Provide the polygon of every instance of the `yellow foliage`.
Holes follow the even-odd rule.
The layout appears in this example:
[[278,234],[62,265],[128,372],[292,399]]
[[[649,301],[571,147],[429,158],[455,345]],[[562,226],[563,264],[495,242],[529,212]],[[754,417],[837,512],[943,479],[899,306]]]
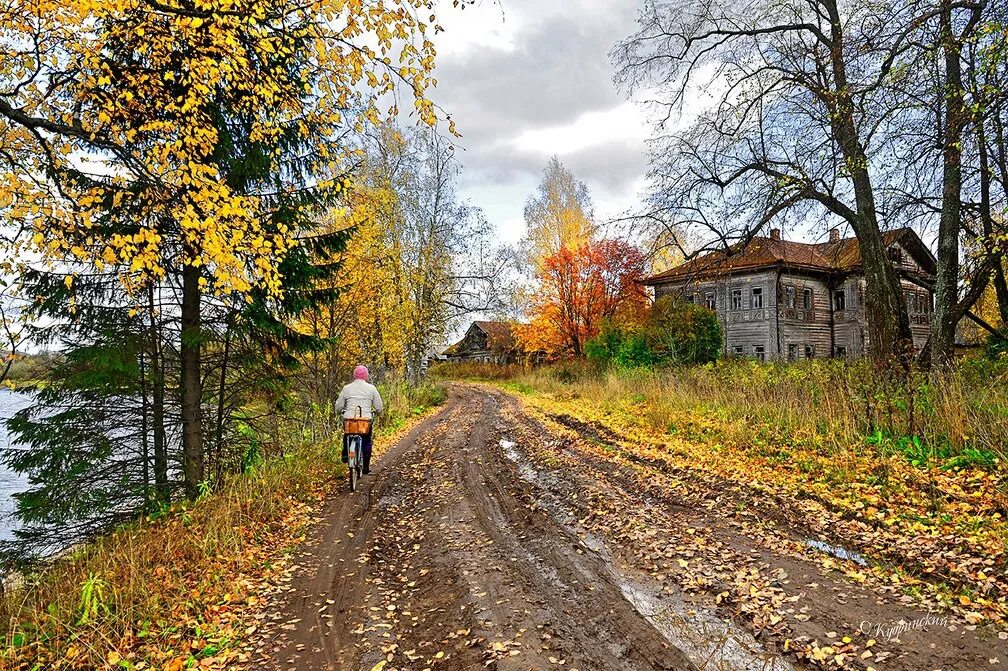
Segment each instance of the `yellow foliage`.
[[[0,86],[19,93],[5,98],[0,113],[0,150],[11,159],[0,162],[0,203],[9,220],[31,232],[14,251],[35,255],[53,263],[74,262],[118,269],[128,289],[146,280],[157,281],[184,265],[200,267],[216,293],[247,293],[255,287],[275,296],[282,293],[278,262],[295,242],[289,230],[269,226],[276,200],[229,183],[219,169],[219,105],[251,121],[250,141],[277,147],[271,159],[279,159],[281,139],[297,127],[301,141],[312,142],[313,173],[332,176],[319,186],[346,187],[339,175],[351,152],[334,140],[349,128],[372,125],[380,119],[375,102],[402,82],[411,89],[419,119],[432,125],[436,112],[425,94],[432,82],[435,48],[428,38],[424,0],[227,0],[165,1],[156,5],[144,0],[14,0],[0,11]],[[292,63],[312,63],[304,77],[292,75]],[[98,179],[76,179],[75,169],[94,174]],[[134,234],[105,234],[106,229],[137,230]]]

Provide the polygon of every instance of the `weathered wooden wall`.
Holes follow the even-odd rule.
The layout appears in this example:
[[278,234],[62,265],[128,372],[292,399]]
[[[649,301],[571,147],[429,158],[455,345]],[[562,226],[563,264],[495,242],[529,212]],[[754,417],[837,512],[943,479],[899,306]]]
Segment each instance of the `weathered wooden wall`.
[[[737,354],[740,346],[742,356],[754,356],[761,346],[767,359],[805,358],[810,351],[812,358],[827,358],[841,353],[847,357],[866,356],[869,342],[864,307],[864,278],[858,275],[850,276],[831,289],[822,276],[782,271],[778,279],[778,270],[764,270],[715,279],[668,282],[655,287],[655,298],[667,295],[680,296],[704,306],[713,293],[716,312],[724,330],[724,354]],[[914,294],[911,318],[915,347],[920,349],[926,340],[929,329],[930,294],[925,290],[905,280],[903,284],[907,296]],[[752,309],[752,288],[763,288],[764,303],[762,309]],[[732,310],[731,304],[732,290],[742,291],[742,310]],[[835,309],[836,291],[845,291],[845,310]],[[812,309],[804,309],[803,293],[806,288],[812,290]],[[787,287],[795,288],[795,308],[787,305]]]

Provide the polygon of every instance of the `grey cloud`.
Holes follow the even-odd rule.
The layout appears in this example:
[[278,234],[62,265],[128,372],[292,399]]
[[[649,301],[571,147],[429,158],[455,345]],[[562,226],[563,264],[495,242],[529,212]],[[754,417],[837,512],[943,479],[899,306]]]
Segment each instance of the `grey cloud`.
[[[643,147],[620,141],[612,141],[560,156],[565,165],[577,176],[591,186],[600,187],[615,193],[626,189],[647,170],[647,159]],[[492,150],[469,151],[459,154],[464,170],[464,180],[471,183],[508,184],[521,175],[533,174],[538,176],[545,164],[545,159],[542,155],[523,152],[510,148],[499,148]]]
[[[456,121],[463,136],[461,144],[470,149],[517,135],[522,129],[569,123],[585,112],[613,107],[625,100],[612,84],[613,69],[608,57],[609,48],[632,31],[634,11],[641,0],[620,0],[601,4],[611,5],[611,9],[590,13],[572,11],[568,2],[566,13],[547,15],[517,35],[515,50],[508,52],[497,49],[473,50],[461,55],[439,61],[437,72],[439,84],[433,96]],[[522,14],[541,15],[549,9],[530,1]],[[527,3],[505,3],[505,12],[522,10]]]
[[584,181],[599,184],[612,192],[622,191],[631,186],[634,180],[647,170],[647,158],[641,145],[631,145],[624,142],[614,142],[594,146],[568,155],[564,159],[565,164]]
[[[522,28],[514,37],[515,48],[512,52],[491,48],[473,50],[439,60],[437,70],[438,85],[433,97],[454,119],[462,135],[458,156],[463,166],[463,183],[505,188],[538,179],[547,159],[542,153],[521,151],[510,142],[524,131],[569,124],[587,112],[612,109],[626,100],[613,83],[613,67],[607,55],[614,44],[633,32],[635,13],[644,0],[596,0],[589,5],[586,0],[504,0],[505,15],[523,19]],[[559,157],[600,196],[606,191],[614,193],[624,190],[647,169],[644,147],[613,141]],[[588,11],[578,11],[578,4],[588,5]],[[543,17],[533,23],[532,17]]]

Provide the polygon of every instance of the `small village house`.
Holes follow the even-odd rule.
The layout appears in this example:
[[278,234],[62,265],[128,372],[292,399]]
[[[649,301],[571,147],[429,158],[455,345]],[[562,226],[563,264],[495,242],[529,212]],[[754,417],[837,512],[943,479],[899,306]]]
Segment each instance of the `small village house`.
[[467,362],[509,364],[520,360],[520,348],[511,323],[500,321],[474,321],[461,340],[447,348],[443,354],[449,362]]
[[[656,299],[670,294],[714,309],[723,328],[725,355],[750,356],[760,360],[864,356],[870,339],[864,309],[865,283],[857,238],[841,238],[834,228],[826,243],[806,243],[783,240],[779,229],[772,229],[770,237],[755,237],[746,245],[739,244],[698,257],[672,269],[644,279],[644,283],[653,287]],[[897,271],[907,304],[915,348],[921,349],[928,338],[933,302],[933,284],[937,263],[933,254],[912,229],[902,228],[882,234],[889,256]]]

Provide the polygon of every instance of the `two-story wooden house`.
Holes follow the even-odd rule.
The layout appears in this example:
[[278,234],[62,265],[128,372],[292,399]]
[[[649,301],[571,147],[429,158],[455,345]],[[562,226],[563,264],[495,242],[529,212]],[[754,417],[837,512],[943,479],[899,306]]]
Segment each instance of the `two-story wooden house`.
[[[827,242],[814,244],[783,240],[778,229],[773,230],[770,237],[756,237],[748,244],[709,253],[667,271],[647,278],[644,283],[654,287],[655,297],[673,295],[714,309],[723,325],[726,355],[751,356],[761,360],[864,356],[870,338],[864,312],[865,282],[857,239],[840,237],[834,228]],[[937,260],[913,230],[904,228],[883,233],[884,242],[902,283],[910,317],[915,347],[921,348],[928,337],[933,300],[933,283]]]

